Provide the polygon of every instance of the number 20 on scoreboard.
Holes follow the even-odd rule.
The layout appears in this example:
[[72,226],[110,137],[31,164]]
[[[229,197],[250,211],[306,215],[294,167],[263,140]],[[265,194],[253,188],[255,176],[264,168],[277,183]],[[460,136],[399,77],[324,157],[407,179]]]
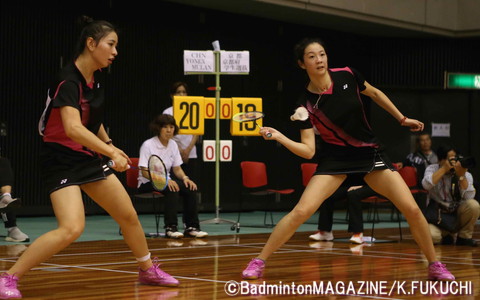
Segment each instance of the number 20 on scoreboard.
[[204,135],[204,120],[205,116],[204,97],[196,96],[175,96],[173,103],[173,111],[174,117],[179,127],[179,133],[181,134]]

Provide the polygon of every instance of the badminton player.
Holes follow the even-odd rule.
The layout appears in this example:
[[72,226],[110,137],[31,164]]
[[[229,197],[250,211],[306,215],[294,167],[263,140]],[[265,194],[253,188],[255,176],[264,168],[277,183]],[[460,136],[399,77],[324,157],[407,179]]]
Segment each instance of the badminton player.
[[[394,169],[379,142],[373,134],[369,124],[365,117],[365,108],[359,93],[369,97],[398,121],[401,126],[409,127],[411,131],[423,131],[424,124],[417,120],[408,118],[399,111],[385,94],[365,81],[360,73],[350,68],[328,69],[328,58],[322,40],[306,38],[295,45],[295,54],[299,66],[306,71],[309,79],[304,92],[299,101],[296,114],[305,115],[295,122],[300,128],[301,142],[295,142],[273,128],[264,127],[260,132],[272,132],[270,139],[264,135],[265,139],[277,141],[298,156],[309,159],[318,151],[318,167],[296,206],[278,223],[258,257],[252,259],[242,274],[244,279],[255,279],[263,276],[266,261],[270,255],[290,239],[298,227],[313,215],[322,203],[326,199],[339,187],[349,174],[356,173],[364,174],[364,180],[374,191],[388,198],[405,216],[409,224],[413,236],[429,263],[428,276],[429,280],[455,280],[454,276],[437,259],[427,222],[402,178]],[[319,131],[322,142],[319,149],[315,149],[315,135],[314,130]]]
[[75,59],[63,69],[58,82],[50,91],[52,107],[47,116],[43,134],[42,169],[45,185],[49,193],[54,212],[58,222],[57,228],[42,235],[33,242],[11,268],[0,276],[0,299],[21,298],[21,294],[17,287],[17,282],[26,272],[50,258],[76,240],[84,230],[85,220],[82,191],[108,212],[121,227],[124,239],[130,248],[139,265],[139,281],[144,284],[168,286],[176,286],[180,283],[174,278],[160,269],[157,264],[153,264],[143,230],[129,197],[122,184],[109,168],[103,163],[100,154],[108,157],[114,161],[116,171],[125,171],[131,162],[126,154],[112,144],[102,123],[103,94],[101,85],[96,76],[96,71],[112,64],[117,54],[118,37],[115,28],[107,21],[94,21],[89,18],[84,18],[85,24],[81,33]]

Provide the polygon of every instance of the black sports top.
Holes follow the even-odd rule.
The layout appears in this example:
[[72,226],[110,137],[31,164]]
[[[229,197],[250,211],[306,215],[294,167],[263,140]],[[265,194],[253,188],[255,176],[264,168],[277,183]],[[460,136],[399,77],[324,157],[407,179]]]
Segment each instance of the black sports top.
[[64,106],[70,106],[79,110],[82,123],[85,127],[96,135],[103,121],[104,92],[99,83],[95,80],[87,84],[83,76],[73,62],[60,71],[59,81],[50,89],[51,105],[51,109],[47,116],[46,126],[45,127],[43,141],[49,146],[59,150],[67,150],[62,147],[66,147],[80,154],[95,155],[95,152],[72,140],[66,136],[62,122],[60,112],[60,108]]
[[389,159],[382,153],[383,147],[374,135],[366,116],[365,107],[360,94],[365,88],[365,81],[362,75],[352,68],[347,67],[328,70],[332,81],[330,88],[322,94],[313,93],[305,89],[297,104],[306,108],[309,113],[309,118],[304,121],[295,121],[301,129],[313,128],[320,137],[321,142],[316,151],[319,167],[316,172],[328,174],[366,172],[371,171],[376,166],[375,161],[381,160],[389,165]]
[[[379,146],[366,117],[364,105],[360,95],[361,91],[365,90],[365,81],[362,75],[353,69],[347,67],[328,70],[332,80],[332,84],[328,90],[320,96],[307,90],[305,92],[299,101],[300,105],[305,107],[309,112],[309,119],[301,125],[303,129],[315,127],[323,141],[330,144],[341,146],[364,147],[369,147],[378,148]],[[317,102],[318,99],[318,108],[314,107]]]

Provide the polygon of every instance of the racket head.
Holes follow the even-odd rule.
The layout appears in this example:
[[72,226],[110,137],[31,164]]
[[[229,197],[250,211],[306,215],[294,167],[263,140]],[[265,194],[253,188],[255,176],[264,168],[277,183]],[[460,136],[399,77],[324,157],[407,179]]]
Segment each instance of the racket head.
[[232,120],[238,122],[245,122],[254,121],[258,119],[262,118],[265,116],[264,113],[263,113],[259,111],[251,111],[249,112],[244,112],[238,113],[233,116],[232,115]]
[[155,155],[150,155],[148,162],[148,170],[151,182],[154,189],[159,192],[165,190],[168,185],[168,181],[167,170],[162,160],[159,156]]

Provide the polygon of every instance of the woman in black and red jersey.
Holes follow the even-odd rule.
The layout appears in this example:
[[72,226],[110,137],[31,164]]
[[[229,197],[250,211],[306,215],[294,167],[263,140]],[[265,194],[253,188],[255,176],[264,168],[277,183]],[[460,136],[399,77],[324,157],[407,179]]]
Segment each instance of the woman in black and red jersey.
[[118,36],[113,25],[105,21],[94,21],[89,18],[84,18],[85,24],[81,32],[76,54],[73,61],[62,70],[59,81],[50,90],[51,105],[48,109],[43,133],[42,168],[44,184],[50,196],[54,212],[58,222],[58,228],[44,234],[35,240],[11,268],[0,276],[0,299],[20,298],[21,294],[17,288],[17,281],[28,271],[60,251],[76,240],[84,230],[85,220],[82,191],[87,194],[119,223],[125,240],[139,264],[139,281],[143,284],[173,286],[178,285],[178,281],[160,269],[157,264],[153,264],[143,230],[128,194],[122,184],[109,168],[102,161],[102,154],[114,161],[115,171],[125,171],[131,162],[128,156],[121,150],[114,146],[103,125],[103,89],[96,76],[98,71],[111,65],[117,55]]
[[[429,262],[428,277],[434,280],[452,280],[456,278],[437,260],[427,222],[402,177],[396,172],[385,154],[381,145],[375,137],[366,118],[365,110],[360,94],[366,95],[395,118],[401,126],[409,127],[413,131],[423,131],[424,124],[417,120],[405,117],[395,106],[385,94],[365,81],[360,73],[348,67],[336,69],[329,69],[327,55],[321,40],[307,38],[298,43],[294,49],[298,65],[305,70],[310,79],[303,94],[300,98],[296,112],[291,118],[300,128],[301,142],[295,142],[273,128],[265,127],[260,130],[261,133],[272,132],[272,137],[263,136],[268,140],[275,140],[300,157],[310,159],[317,153],[318,167],[295,208],[279,222],[258,257],[251,260],[242,274],[244,279],[255,279],[263,276],[265,261],[270,255],[291,238],[297,228],[313,215],[325,199],[335,192],[349,174],[364,174],[364,181],[376,192],[389,198],[405,216],[409,224],[414,238]],[[316,150],[315,133],[320,134],[321,144]]]

